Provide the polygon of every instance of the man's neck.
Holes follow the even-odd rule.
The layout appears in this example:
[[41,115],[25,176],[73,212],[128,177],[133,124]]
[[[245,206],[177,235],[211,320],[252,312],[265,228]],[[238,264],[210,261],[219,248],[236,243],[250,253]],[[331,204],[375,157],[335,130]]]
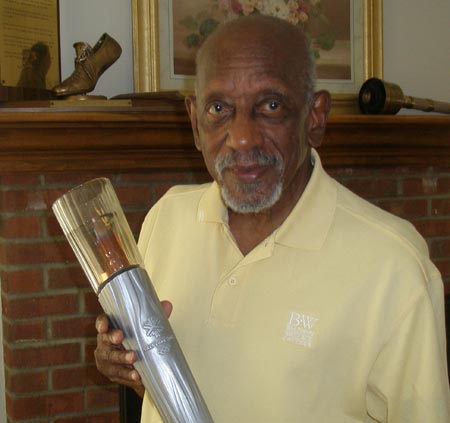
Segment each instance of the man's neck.
[[301,196],[311,176],[313,167],[312,165],[307,167],[305,178],[302,179],[303,183],[291,191],[291,195],[285,195],[282,199],[269,209],[259,213],[252,213],[244,214],[234,212],[228,208],[228,219],[230,230],[242,254],[246,255],[269,236],[282,225],[297,203]]
[[247,254],[274,232],[282,223],[285,219],[275,218],[270,211],[256,214],[240,214],[229,211],[229,224],[231,232],[239,248],[243,255]]

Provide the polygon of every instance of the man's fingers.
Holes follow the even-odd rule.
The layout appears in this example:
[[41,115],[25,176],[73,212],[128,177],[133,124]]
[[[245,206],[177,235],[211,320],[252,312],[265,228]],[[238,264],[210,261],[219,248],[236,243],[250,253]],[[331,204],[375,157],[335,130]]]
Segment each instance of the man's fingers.
[[112,344],[115,346],[119,346],[121,345],[124,338],[124,336],[123,332],[117,329],[111,329],[109,332],[105,333],[99,333],[97,336],[97,344],[103,343],[104,344]]
[[[138,373],[132,366],[137,360],[137,354],[133,351],[127,351],[122,344],[124,338],[124,334],[121,330],[112,328],[108,318],[104,313],[97,317],[95,325],[97,330],[97,347],[94,352],[97,369],[106,377],[113,382],[125,385],[132,388],[142,397],[144,393],[144,388],[140,377]],[[168,301],[162,301],[161,305],[166,316],[169,317],[172,311],[172,304]]]
[[111,369],[110,378],[113,382],[117,383],[131,385],[129,383],[140,382],[140,377],[138,373],[135,369],[130,369],[123,366],[115,366]]
[[109,364],[130,365],[136,362],[137,356],[134,351],[127,351],[122,349],[116,348],[97,348],[95,351],[95,357],[98,362],[104,361]]
[[123,341],[124,337],[124,335],[122,331],[118,329],[111,329],[106,335],[108,338],[108,342],[109,342],[116,345],[121,345]]
[[131,387],[137,392],[139,396],[143,397],[144,393],[144,388],[140,376],[133,366],[137,359],[137,354],[133,351],[127,351],[122,344],[124,337],[124,333],[120,330],[111,328],[110,322],[104,313],[96,318],[97,340],[97,346],[94,352],[94,355],[97,368],[103,375],[113,382],[125,385]]
[[99,334],[107,333],[109,329],[109,320],[106,314],[102,314],[97,317],[95,324],[96,329]]
[[[95,324],[98,334],[99,335],[104,335],[109,336],[109,342],[116,344],[121,344],[123,340],[124,336],[122,330],[111,328],[109,320],[106,314],[102,314],[97,317]],[[102,337],[103,341],[106,339]]]

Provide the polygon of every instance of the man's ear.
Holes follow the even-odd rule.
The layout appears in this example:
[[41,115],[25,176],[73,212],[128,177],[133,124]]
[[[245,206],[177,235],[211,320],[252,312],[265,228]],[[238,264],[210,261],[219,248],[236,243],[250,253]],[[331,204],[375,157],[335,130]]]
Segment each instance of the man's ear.
[[190,119],[194,137],[195,145],[198,150],[201,151],[201,147],[198,129],[197,113],[196,106],[196,97],[194,96],[187,96],[185,99],[185,105]]
[[331,98],[329,92],[323,90],[315,93],[312,100],[311,109],[307,119],[307,130],[308,142],[311,147],[316,148],[321,145],[325,132],[327,119],[331,106]]

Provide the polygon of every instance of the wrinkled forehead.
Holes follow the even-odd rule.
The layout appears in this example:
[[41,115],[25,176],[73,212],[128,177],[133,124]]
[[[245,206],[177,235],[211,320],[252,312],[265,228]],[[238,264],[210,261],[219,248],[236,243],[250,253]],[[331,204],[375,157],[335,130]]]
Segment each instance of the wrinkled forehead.
[[278,31],[278,34],[270,34],[270,30],[266,31],[260,26],[254,26],[246,27],[240,26],[236,28],[228,27],[209,37],[202,48],[199,57],[200,65],[204,65],[204,62],[214,61],[219,63],[224,60],[228,60],[231,58],[242,58],[240,59],[252,58],[273,59],[287,56],[287,51],[290,50],[289,44],[293,43],[286,43],[288,37],[286,33]]
[[295,73],[294,66],[289,47],[265,37],[251,38],[236,34],[232,34],[230,37],[221,39],[208,45],[199,57],[197,65],[197,88],[203,88],[212,81],[232,79],[239,75],[254,79],[260,77],[265,77],[280,81],[297,89],[297,78]]

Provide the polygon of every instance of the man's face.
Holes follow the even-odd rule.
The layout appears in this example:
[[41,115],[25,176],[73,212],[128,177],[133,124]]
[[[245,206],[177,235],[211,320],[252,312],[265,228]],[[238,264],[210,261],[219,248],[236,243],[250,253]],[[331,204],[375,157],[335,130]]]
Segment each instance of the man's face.
[[297,190],[303,189],[306,172],[305,159],[309,153],[304,127],[306,106],[293,77],[280,61],[268,50],[248,45],[228,50],[219,56],[215,55],[199,72],[199,83],[197,87],[196,112],[198,134],[196,142],[202,152],[208,170],[221,187],[223,199],[228,207],[237,213],[256,213],[272,208],[275,204],[290,208],[298,199]]

